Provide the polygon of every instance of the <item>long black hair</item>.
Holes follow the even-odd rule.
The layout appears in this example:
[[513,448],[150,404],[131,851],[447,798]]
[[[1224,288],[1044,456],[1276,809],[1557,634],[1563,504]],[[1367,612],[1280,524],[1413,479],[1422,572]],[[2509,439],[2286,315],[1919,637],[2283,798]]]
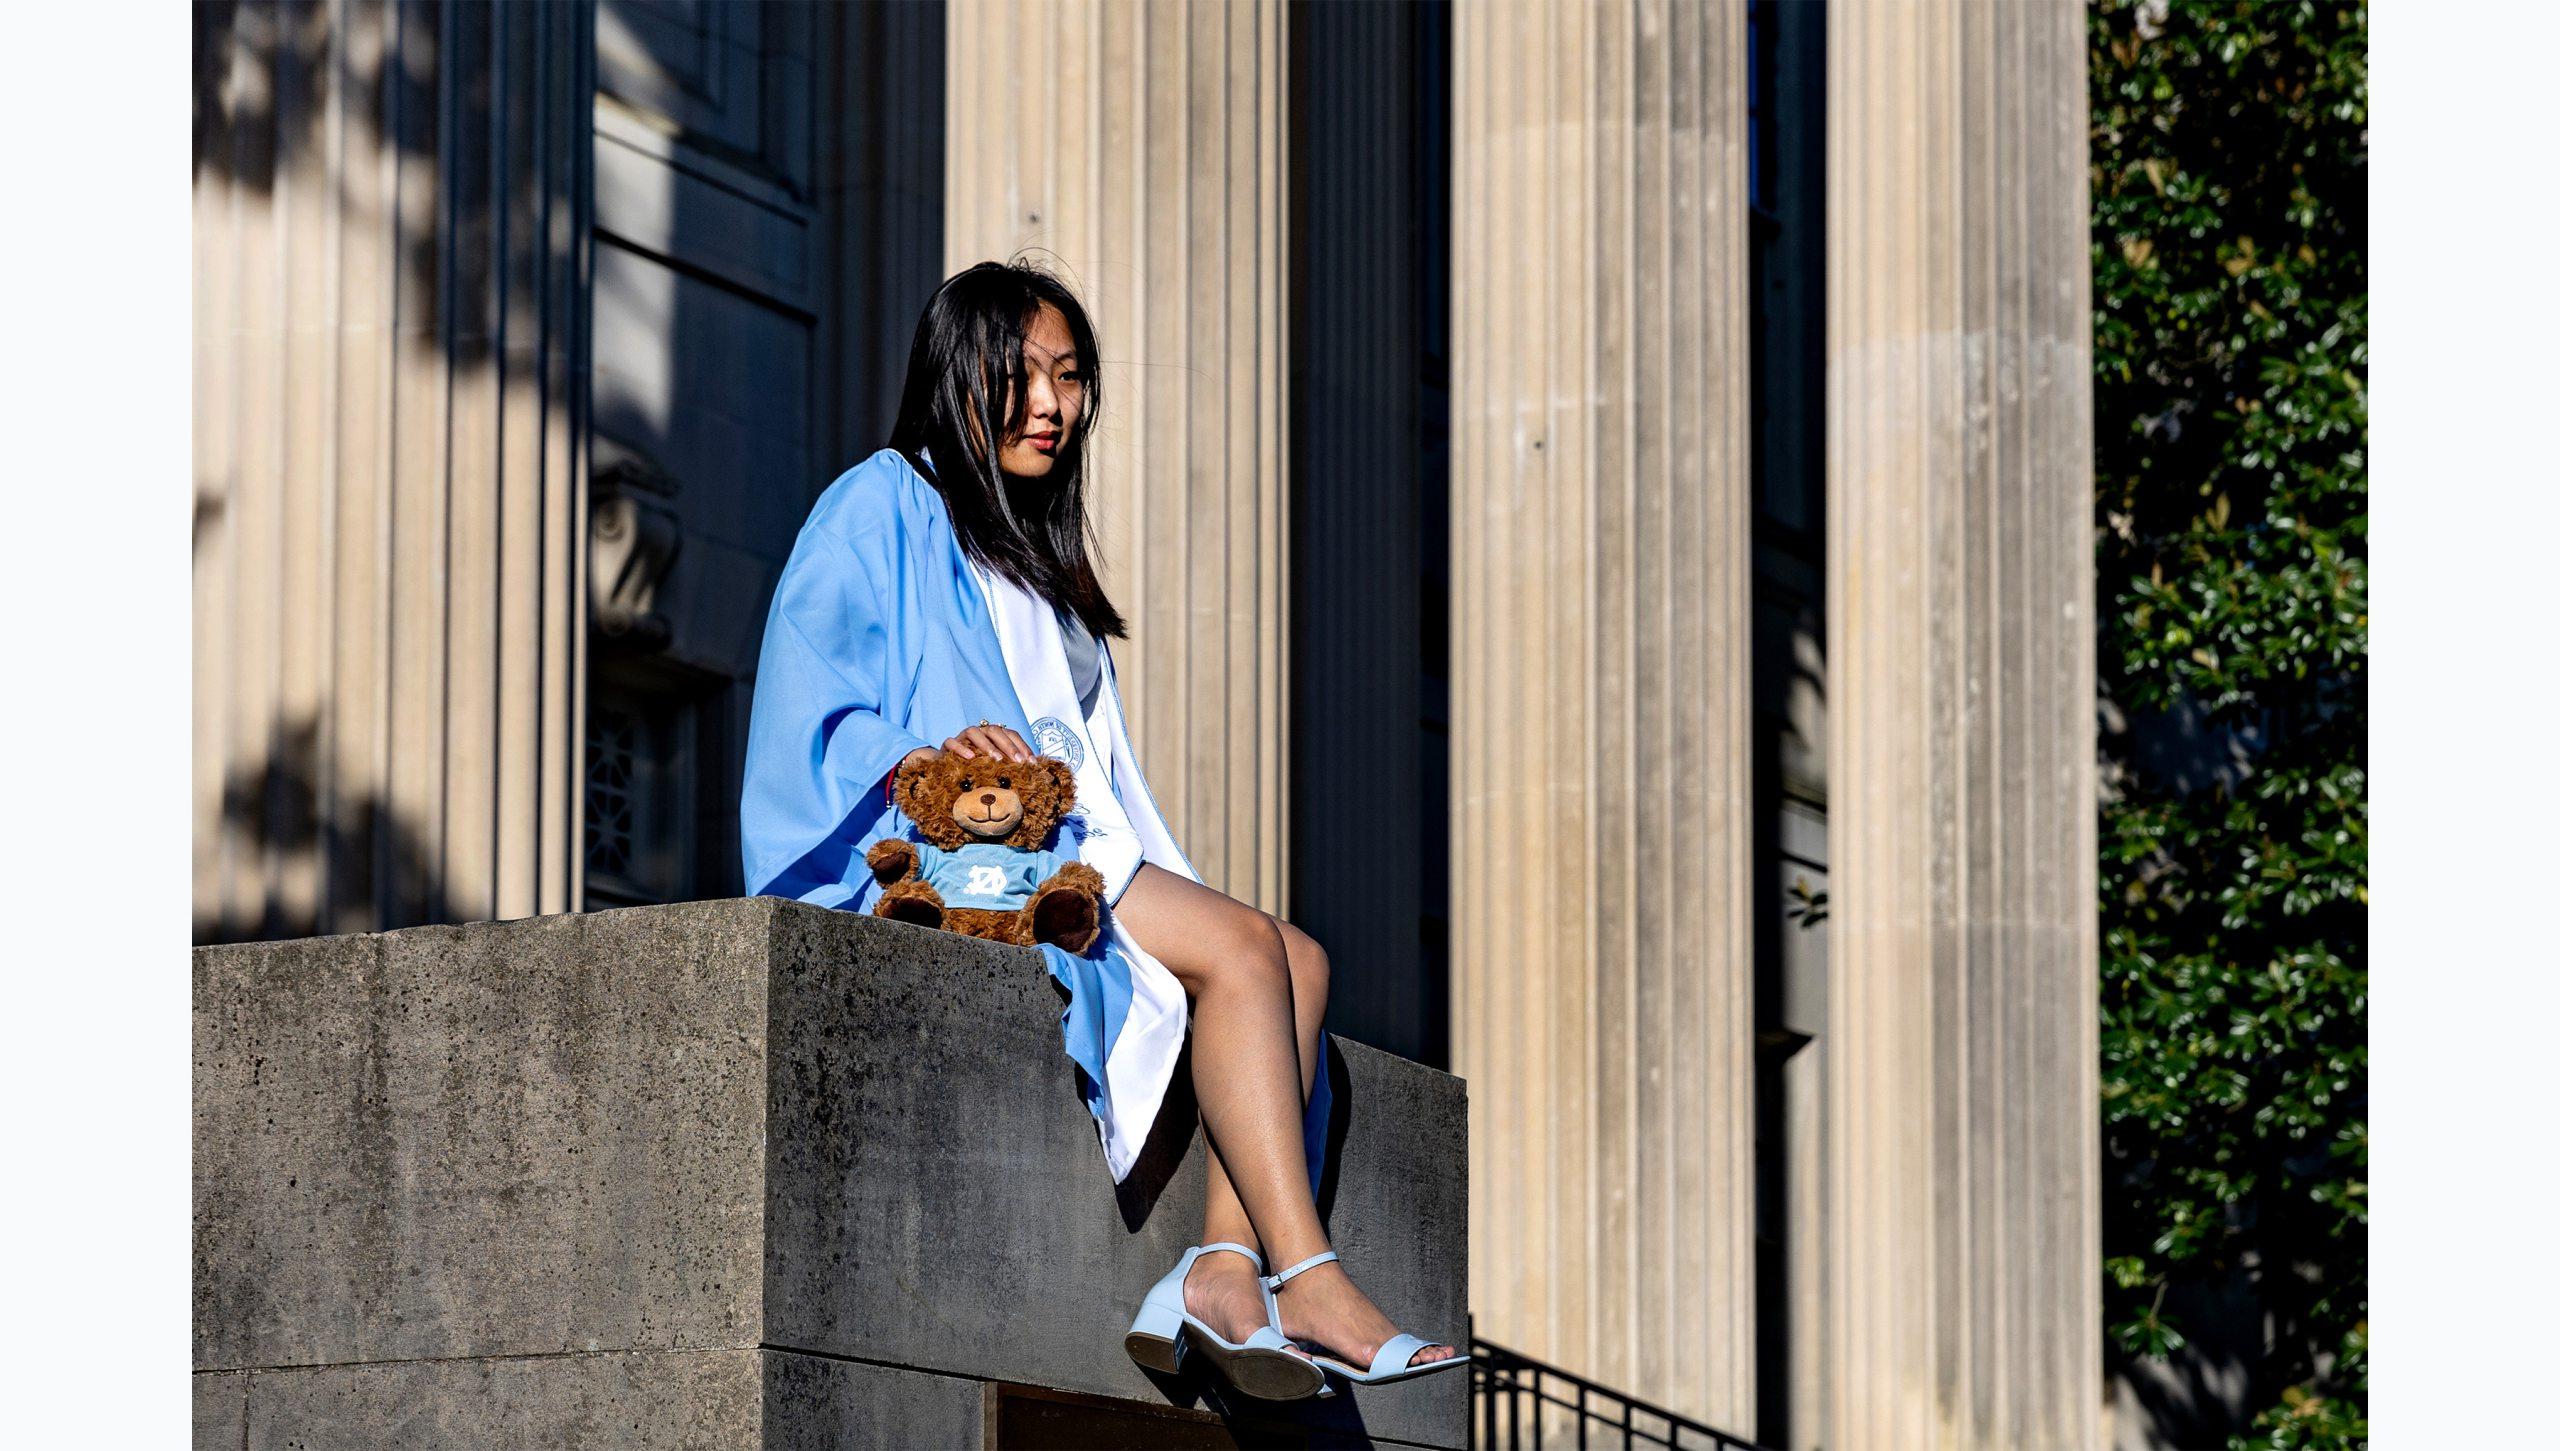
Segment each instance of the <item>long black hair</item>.
[[[1100,356],[1087,314],[1072,292],[1055,277],[1029,265],[986,261],[946,278],[928,300],[915,331],[898,416],[889,442],[939,491],[966,554],[1059,608],[1073,611],[1095,637],[1127,638],[1126,624],[1101,587],[1093,566],[1082,466],[1101,400]],[[1029,397],[1023,336],[1044,303],[1058,308],[1072,337],[1084,407],[1047,477],[1011,488],[999,468],[995,450],[1023,423]],[[972,420],[1002,419],[992,434],[970,426]]]

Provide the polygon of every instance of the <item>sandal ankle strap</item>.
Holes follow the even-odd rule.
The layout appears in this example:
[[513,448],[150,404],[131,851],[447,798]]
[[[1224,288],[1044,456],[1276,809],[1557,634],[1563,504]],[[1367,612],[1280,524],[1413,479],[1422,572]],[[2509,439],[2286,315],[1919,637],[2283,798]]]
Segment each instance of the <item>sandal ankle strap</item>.
[[1275,1290],[1285,1285],[1288,1281],[1306,1270],[1327,1262],[1339,1261],[1338,1253],[1328,1250],[1307,1258],[1276,1274],[1264,1277],[1267,1288]]
[[1257,1274],[1265,1267],[1261,1255],[1255,1250],[1239,1243],[1222,1241],[1205,1244],[1198,1247],[1201,1253],[1219,1250],[1231,1251],[1243,1255],[1249,1260]]

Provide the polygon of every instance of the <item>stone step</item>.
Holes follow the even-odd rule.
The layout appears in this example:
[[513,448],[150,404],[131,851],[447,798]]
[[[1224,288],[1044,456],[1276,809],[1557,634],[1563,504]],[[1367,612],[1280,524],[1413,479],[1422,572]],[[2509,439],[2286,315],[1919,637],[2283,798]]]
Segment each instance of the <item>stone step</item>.
[[[1168,1103],[1149,1151],[1124,1184],[1112,1184],[1057,1031],[1060,1000],[1037,953],[769,897],[195,950],[195,1297],[198,1445],[980,1446],[996,1424],[989,1386],[1027,1386],[1223,1413],[1213,1384],[1156,1377],[1130,1364],[1119,1341],[1140,1296],[1199,1232],[1203,1158],[1187,1088]],[[1447,1074],[1334,1039],[1335,1144],[1321,1205],[1337,1247],[1387,1314],[1422,1334],[1463,1335],[1465,1308],[1465,1089]],[[1465,1444],[1465,1371],[1320,1401],[1237,1407],[1309,1444]]]

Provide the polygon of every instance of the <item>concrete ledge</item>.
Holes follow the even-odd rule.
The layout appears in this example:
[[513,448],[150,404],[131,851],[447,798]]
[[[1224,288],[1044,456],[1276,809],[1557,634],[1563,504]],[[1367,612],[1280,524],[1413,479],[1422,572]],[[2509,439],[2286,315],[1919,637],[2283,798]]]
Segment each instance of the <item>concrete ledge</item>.
[[627,1352],[196,1373],[196,1445],[306,1451],[310,1448],[554,1448],[609,1446],[622,1451],[689,1451],[693,1448],[749,1446],[782,1451],[832,1451],[848,1447],[952,1448],[1287,1447],[1357,1444],[1397,1447],[1417,1444],[1343,1434],[1337,1427],[1229,1419],[1206,1411],[925,1373],[769,1350]]
[[826,1448],[847,1446],[976,1447],[983,1424],[982,1390],[978,1382],[767,1350],[617,1352],[201,1373],[196,1376],[196,1445],[265,1448],[379,1447],[434,1448],[611,1446],[636,1451],[686,1451],[700,1447]]
[[[448,1426],[461,1444],[785,1445],[807,1425],[831,1427],[814,1444],[949,1444],[901,1418],[946,1415],[978,1382],[1003,1381],[1212,1409],[1198,1386],[1138,1372],[1118,1344],[1138,1297],[1197,1234],[1203,1172],[1187,1095],[1168,1108],[1156,1142],[1126,1185],[1112,1186],[1056,1032],[1059,1000],[1037,954],[762,897],[196,951],[195,1293],[200,1445],[428,1444]],[[1388,1314],[1421,1333],[1461,1334],[1465,1315],[1464,1087],[1449,1076],[1336,1039],[1337,1146],[1324,1206],[1338,1247]],[[1283,1409],[1318,1442],[1465,1443],[1466,1378],[1458,1374]],[[473,1421],[503,1403],[533,1420]]]

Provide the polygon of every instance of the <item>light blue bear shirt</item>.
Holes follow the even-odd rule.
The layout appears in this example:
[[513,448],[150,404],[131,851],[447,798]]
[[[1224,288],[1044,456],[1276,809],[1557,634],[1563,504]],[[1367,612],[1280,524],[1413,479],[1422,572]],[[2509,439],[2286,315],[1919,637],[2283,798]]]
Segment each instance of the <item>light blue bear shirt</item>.
[[966,908],[1004,911],[1022,908],[1039,887],[1070,859],[1046,848],[1025,850],[996,842],[974,842],[949,851],[927,841],[914,841],[919,860],[919,878],[938,891],[946,908]]

